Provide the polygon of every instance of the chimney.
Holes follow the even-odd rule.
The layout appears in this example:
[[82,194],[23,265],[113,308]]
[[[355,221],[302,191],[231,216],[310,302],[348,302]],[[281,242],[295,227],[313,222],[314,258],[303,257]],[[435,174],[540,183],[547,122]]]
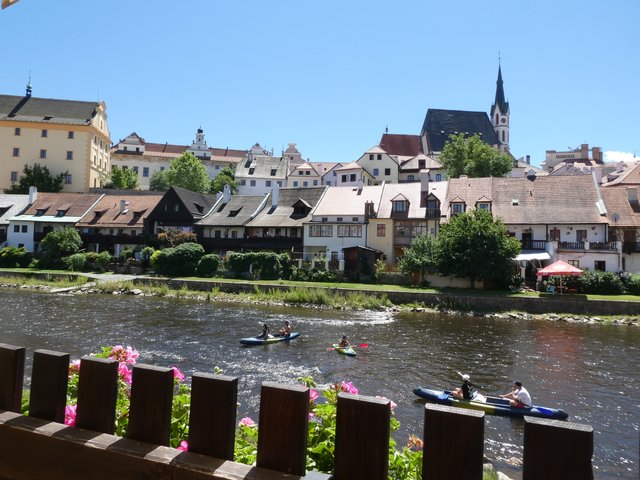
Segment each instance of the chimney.
[[526,155],[526,164],[529,165],[530,165],[530,155]]
[[580,151],[580,159],[585,159],[585,160],[589,158],[589,145],[587,144],[581,144]]
[[375,218],[375,215],[374,206],[373,202],[365,202],[364,206],[365,208],[364,214],[365,218],[365,221],[371,218]]
[[278,206],[279,202],[279,184],[276,182],[274,182],[272,188],[271,196],[272,204],[272,208],[276,208]]
[[38,190],[37,192],[37,187],[33,186],[30,186],[29,189],[29,205],[31,205],[37,200],[37,196]]
[[125,213],[128,202],[126,200],[122,199],[120,200],[120,204],[119,213],[121,214]]
[[225,204],[229,203],[230,199],[231,192],[230,191],[230,186],[227,184],[225,184],[223,190],[223,203]]
[[637,187],[628,187],[627,190],[627,195],[629,203],[638,205],[638,202]]
[[220,200],[222,198],[223,194],[222,192],[217,192],[216,195],[216,202]]
[[592,150],[593,160],[599,163],[602,163],[603,159],[603,155],[600,147],[593,147]]

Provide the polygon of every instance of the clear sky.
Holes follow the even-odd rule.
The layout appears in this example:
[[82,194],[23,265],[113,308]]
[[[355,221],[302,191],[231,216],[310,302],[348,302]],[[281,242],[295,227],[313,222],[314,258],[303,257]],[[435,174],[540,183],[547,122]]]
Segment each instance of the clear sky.
[[379,142],[382,133],[419,134],[428,108],[489,111],[494,99],[500,54],[505,93],[511,109],[511,151],[517,158],[529,154],[537,166],[548,149],[562,150],[585,143],[603,148],[609,159],[640,157],[640,0],[394,0],[328,0],[312,2],[304,0],[23,0],[0,12],[0,33],[4,43],[0,59],[0,94],[23,95],[30,71],[34,97],[106,102],[112,143],[135,131],[149,142],[189,145],[197,128],[203,127],[209,147],[247,149],[257,142],[278,154],[292,142],[311,161],[353,161]]

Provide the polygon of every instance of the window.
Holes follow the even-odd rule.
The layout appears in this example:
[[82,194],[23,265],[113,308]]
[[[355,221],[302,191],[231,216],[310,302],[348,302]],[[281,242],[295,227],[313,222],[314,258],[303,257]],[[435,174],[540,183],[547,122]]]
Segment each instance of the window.
[[311,225],[309,229],[309,237],[333,237],[333,225]]
[[42,159],[46,159],[46,149],[41,149],[40,152],[40,158]]
[[20,136],[21,135],[21,131],[20,127],[16,127],[14,131],[14,135],[16,136]]
[[215,165],[214,169],[216,170],[220,170],[220,165]]
[[409,208],[409,204],[407,200],[402,200],[400,201],[393,201],[392,204],[392,210],[394,213],[407,212]]
[[304,175],[304,172],[300,170],[299,172],[298,170],[298,175],[300,176]]
[[318,184],[318,180],[313,180],[313,186],[317,186]]
[[341,179],[343,180],[340,180],[344,183],[348,182],[347,181],[347,175],[342,175]]
[[18,172],[16,171],[12,171],[10,174],[10,181],[12,182],[16,182],[18,179]]
[[20,149],[18,147],[14,147],[13,150],[13,157],[19,157],[20,155]]
[[408,175],[407,181],[408,180],[410,182],[414,182],[415,180],[415,179],[414,175]]
[[74,139],[74,133],[73,131],[69,131],[68,134],[68,139]]
[[560,229],[556,228],[554,228],[550,230],[550,234],[549,234],[551,242],[552,241],[560,241]]
[[143,177],[149,177],[149,167],[143,167]]
[[374,168],[373,170],[373,174],[374,176],[378,176],[379,174],[379,170],[378,168]]
[[594,263],[594,269],[597,270],[602,271],[606,271],[606,263],[605,261],[597,260]]
[[338,225],[338,237],[362,237],[362,225]]
[[390,176],[391,174],[391,169],[389,168],[385,168],[384,172],[385,176]]
[[41,132],[41,137],[46,138],[48,135],[48,131],[45,129],[44,128]]
[[305,171],[305,175],[310,175],[310,171]]
[[451,206],[451,214],[454,215],[460,214],[464,212],[464,204],[462,203],[452,203]]
[[308,185],[308,181],[303,181],[303,187],[307,187]]
[[374,154],[369,154],[369,160],[374,160]]
[[138,166],[133,166],[132,168],[134,173],[137,175],[139,173],[139,169]]
[[576,241],[580,243],[581,242],[585,242],[587,238],[587,230],[576,230]]
[[293,183],[293,187],[297,187],[299,186],[299,182],[298,181],[294,181]]
[[480,210],[491,211],[491,207],[490,203],[484,202],[480,203],[478,203],[477,208]]
[[343,217],[337,217],[337,222],[343,222]]
[[21,233],[28,233],[28,225],[22,225],[21,228]]
[[356,180],[356,174],[351,174],[350,176],[350,180],[351,182],[355,182]]
[[73,160],[73,151],[67,151],[66,154],[66,160]]
[[256,181],[254,180],[250,180],[250,185],[251,187],[255,187],[256,185]]
[[240,182],[240,186],[244,186],[246,185],[246,181],[245,179],[241,179]]
[[72,176],[73,175],[69,174],[65,176],[64,183],[67,184],[72,184]]
[[221,238],[221,231],[219,230],[215,230],[215,233],[214,238],[219,239]]
[[282,187],[282,181],[277,181],[278,186],[281,187]]
[[14,233],[19,233],[20,231],[20,226],[18,225],[14,225]]
[[234,230],[232,231],[231,232],[231,238],[235,239],[236,237],[237,239],[237,234],[238,232]]
[[277,169],[271,169],[270,174],[270,176],[275,176],[277,172]]
[[385,237],[386,235],[386,225],[384,224],[377,224],[377,237]]
[[270,180],[266,180],[268,181],[265,181],[265,185],[266,187],[270,187],[272,186],[272,182]]
[[422,169],[426,168],[426,161],[424,159],[420,159],[418,162],[418,165],[419,169]]
[[438,173],[435,176],[435,180],[438,181],[442,181],[442,174]]
[[377,160],[381,160],[382,159],[382,155],[381,154],[377,154]]

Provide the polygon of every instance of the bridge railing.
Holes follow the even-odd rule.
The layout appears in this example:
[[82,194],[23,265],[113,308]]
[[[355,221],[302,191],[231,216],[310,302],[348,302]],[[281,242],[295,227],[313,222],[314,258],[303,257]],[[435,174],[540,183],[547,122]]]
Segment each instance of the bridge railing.
[[[305,471],[309,412],[309,391],[307,387],[267,383],[261,387],[256,467],[233,462],[236,425],[238,378],[197,372],[192,379],[188,453],[168,447],[173,389],[173,369],[138,364],[134,365],[127,439],[113,435],[117,381],[117,361],[86,356],[81,359],[75,428],[64,425],[69,361],[69,354],[37,349],[33,355],[28,417],[20,414],[24,384],[25,348],[0,343],[0,479],[154,479],[275,480],[294,479],[325,480],[331,477],[327,474]],[[391,408],[389,400],[344,393],[338,394],[333,480],[387,480]],[[484,443],[484,412],[427,404],[424,419],[423,479],[450,478],[481,479]],[[523,479],[528,480],[555,478],[593,478],[591,462],[593,443],[592,427],[553,420],[527,419],[525,423]]]

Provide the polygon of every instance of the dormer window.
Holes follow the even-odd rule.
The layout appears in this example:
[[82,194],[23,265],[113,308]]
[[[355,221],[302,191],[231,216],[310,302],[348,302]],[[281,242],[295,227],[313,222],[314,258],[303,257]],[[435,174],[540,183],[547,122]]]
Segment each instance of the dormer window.
[[482,210],[484,210],[490,212],[491,210],[491,203],[489,202],[479,202],[477,205],[477,209]]
[[424,159],[420,159],[418,162],[418,165],[420,169],[422,169],[426,168],[426,161]]
[[255,169],[256,168],[252,167],[250,168],[249,169],[248,175],[249,173],[249,175],[253,175],[255,170]]
[[392,212],[394,213],[407,212],[409,209],[409,202],[406,200],[398,200],[392,202]]
[[273,168],[275,169],[271,169],[270,175],[273,176],[275,176],[277,172],[277,169]]
[[451,203],[451,213],[452,215],[456,215],[464,213],[464,204],[461,202]]

